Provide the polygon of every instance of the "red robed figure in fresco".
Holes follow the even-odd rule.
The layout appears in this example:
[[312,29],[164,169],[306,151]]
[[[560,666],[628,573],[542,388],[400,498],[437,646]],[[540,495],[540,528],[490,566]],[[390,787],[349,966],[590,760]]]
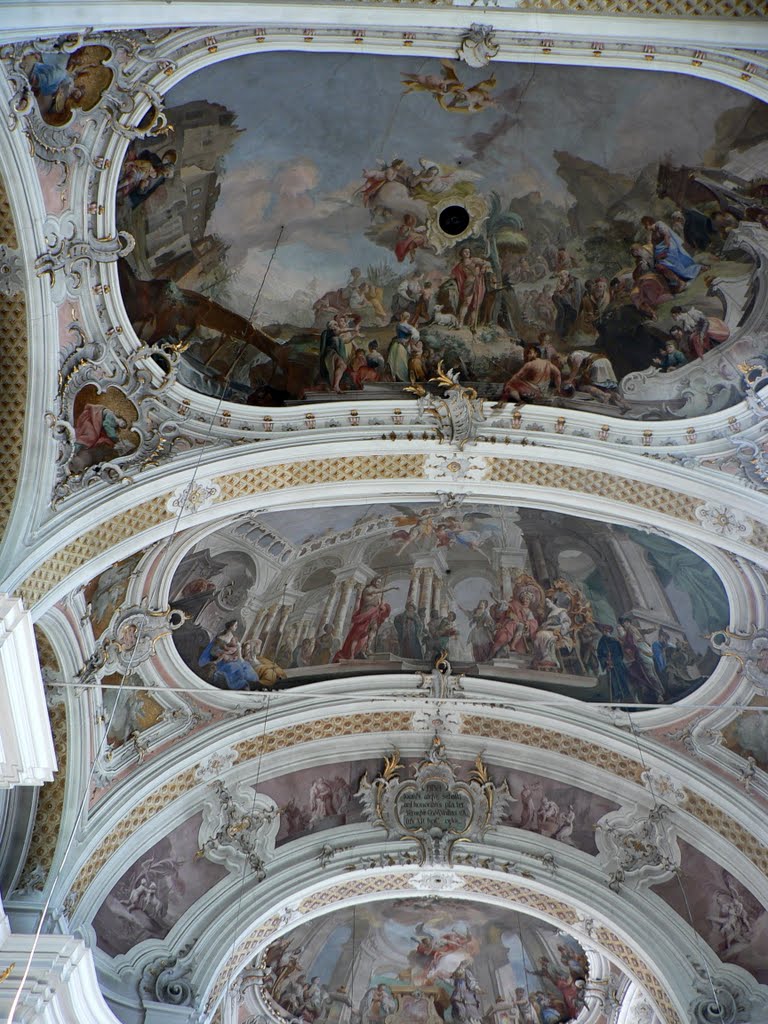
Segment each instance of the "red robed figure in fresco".
[[377,577],[364,587],[357,607],[352,617],[349,630],[341,648],[334,657],[334,663],[346,660],[352,660],[365,653],[369,643],[381,623],[389,617],[391,610],[390,605],[383,601],[384,589],[381,577]]

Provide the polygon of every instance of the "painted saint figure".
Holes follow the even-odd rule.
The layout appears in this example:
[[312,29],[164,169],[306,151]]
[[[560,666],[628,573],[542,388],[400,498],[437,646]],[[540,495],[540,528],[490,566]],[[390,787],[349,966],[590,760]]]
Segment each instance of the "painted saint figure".
[[653,267],[665,280],[671,293],[676,294],[684,290],[698,275],[705,268],[703,264],[698,264],[687,252],[680,236],[662,221],[657,221],[652,217],[648,215],[641,218],[641,225],[648,231],[653,249]]
[[353,614],[349,630],[342,646],[333,659],[333,663],[367,657],[370,644],[374,639],[379,625],[389,617],[391,610],[390,605],[384,601],[385,590],[382,578],[377,576],[363,588],[356,610]]
[[461,250],[459,260],[451,270],[451,276],[457,283],[459,295],[459,307],[457,313],[459,324],[463,326],[469,317],[469,325],[472,330],[477,329],[479,313],[486,291],[486,273],[491,270],[491,264],[482,257],[473,257],[470,249],[466,247]]
[[630,686],[627,670],[624,660],[624,651],[622,645],[613,634],[614,630],[610,624],[599,624],[599,628],[602,634],[597,646],[597,656],[602,672],[606,675],[609,689],[610,700],[621,703],[626,702],[633,702],[637,699]]
[[480,1001],[480,995],[481,989],[471,965],[471,961],[465,958],[451,976],[453,986],[450,998],[452,1021],[456,1024],[481,1024],[482,1018],[482,1011]]

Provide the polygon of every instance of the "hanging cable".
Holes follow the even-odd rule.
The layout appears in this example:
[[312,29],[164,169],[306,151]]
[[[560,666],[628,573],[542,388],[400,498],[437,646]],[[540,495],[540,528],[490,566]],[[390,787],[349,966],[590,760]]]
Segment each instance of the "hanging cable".
[[[269,714],[269,701],[270,695],[267,695],[259,753],[257,761],[252,803],[250,812],[251,822],[254,817],[260,779],[261,768],[266,745],[266,737]],[[234,924],[232,942],[229,952],[228,957],[233,957],[237,946],[242,906],[245,894],[246,880],[249,864],[247,856],[244,856],[243,867],[239,888],[239,893]],[[232,973],[227,981],[224,996],[231,993],[231,988],[234,972],[234,965]]]

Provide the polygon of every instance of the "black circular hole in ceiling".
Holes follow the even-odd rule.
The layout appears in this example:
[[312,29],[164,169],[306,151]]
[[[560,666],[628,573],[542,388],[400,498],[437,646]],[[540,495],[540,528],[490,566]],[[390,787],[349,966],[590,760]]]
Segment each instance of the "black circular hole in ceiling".
[[445,234],[454,236],[462,234],[468,228],[470,221],[470,216],[465,207],[457,205],[452,205],[442,210],[439,215],[438,221],[440,228]]

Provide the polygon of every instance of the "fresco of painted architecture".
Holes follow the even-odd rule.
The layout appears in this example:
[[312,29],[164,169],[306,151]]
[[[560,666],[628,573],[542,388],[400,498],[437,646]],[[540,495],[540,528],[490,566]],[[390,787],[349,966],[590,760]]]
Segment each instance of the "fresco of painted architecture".
[[[764,105],[709,82],[676,75],[673,104],[667,102],[670,84],[639,71],[495,64],[491,75],[448,61],[349,55],[342,60],[318,55],[265,54],[209,67],[172,89],[167,105],[174,135],[131,145],[118,184],[118,223],[138,241],[120,273],[124,301],[140,339],[185,348],[180,379],[196,391],[254,405],[402,396],[404,386],[430,380],[442,361],[491,400],[540,403],[640,419],[692,415],[727,407],[738,399],[739,335],[746,334],[753,296],[751,255],[732,232],[742,222],[764,235],[768,219],[768,187],[756,129],[767,121]],[[258,98],[267,84],[276,101],[266,110]]]
[[728,599],[716,572],[696,554],[660,536],[559,514],[466,502],[458,505],[434,504],[351,506],[315,511],[310,519],[302,512],[249,515],[199,541],[182,559],[172,580],[168,602],[187,617],[173,635],[178,654],[192,671],[216,688],[239,691],[279,688],[352,674],[430,669],[442,653],[464,673],[538,687],[583,699],[631,705],[679,700],[700,687],[717,662],[706,635],[729,621]]
[[588,974],[587,958],[577,942],[543,921],[512,911],[458,900],[402,899],[386,905],[375,903],[332,913],[294,930],[268,948],[264,954],[265,988],[270,1000],[285,1011],[306,1020],[352,1021],[356,1019],[367,1024],[403,1024],[417,1020],[426,1024],[465,1024],[482,1019],[500,1024],[526,1018],[559,1024],[575,1019],[584,1006],[583,994]]

